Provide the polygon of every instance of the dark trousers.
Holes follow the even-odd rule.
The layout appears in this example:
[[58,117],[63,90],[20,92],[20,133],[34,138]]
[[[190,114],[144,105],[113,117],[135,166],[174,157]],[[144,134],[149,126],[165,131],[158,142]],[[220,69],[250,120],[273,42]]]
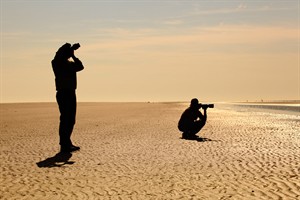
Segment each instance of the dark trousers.
[[59,133],[60,139],[60,145],[63,147],[67,147],[72,146],[71,137],[72,132],[75,124],[76,118],[76,103],[77,105],[76,99],[76,95],[75,90],[58,90],[56,96],[57,102],[59,107],[60,115]]
[[195,137],[196,134],[203,128],[206,123],[206,120],[202,120],[204,121],[196,121],[191,124],[178,127],[179,129],[179,130],[183,132],[183,137],[186,138],[191,138]]

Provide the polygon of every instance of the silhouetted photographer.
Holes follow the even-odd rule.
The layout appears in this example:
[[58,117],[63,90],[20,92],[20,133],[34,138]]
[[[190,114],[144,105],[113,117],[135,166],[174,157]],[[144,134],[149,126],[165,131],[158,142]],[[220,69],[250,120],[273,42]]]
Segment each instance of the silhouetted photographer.
[[[199,103],[198,99],[195,98],[191,100],[191,102],[190,107],[185,110],[182,114],[180,119],[178,123],[178,129],[183,132],[182,138],[187,139],[195,139],[197,138],[196,134],[203,128],[206,123],[207,117],[207,108],[213,108],[215,104],[203,104]],[[202,108],[204,111],[203,115],[200,110]]]
[[52,66],[55,76],[55,81],[57,93],[56,92],[56,97],[59,108],[60,114],[60,119],[59,132],[60,140],[61,152],[70,152],[75,151],[81,148],[77,146],[74,146],[71,140],[71,134],[72,134],[76,119],[76,110],[77,104],[76,95],[77,81],[77,77],[76,73],[84,69],[82,62],[74,55],[74,50],[76,50],[80,47],[79,43],[73,45],[66,43],[58,49],[54,58],[52,61]]

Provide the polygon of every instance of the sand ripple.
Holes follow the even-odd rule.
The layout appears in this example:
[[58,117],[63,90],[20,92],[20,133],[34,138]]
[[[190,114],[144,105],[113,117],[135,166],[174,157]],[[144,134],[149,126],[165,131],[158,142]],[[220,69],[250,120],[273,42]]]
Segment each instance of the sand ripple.
[[[77,122],[73,137],[74,142],[83,148],[80,151],[72,154],[69,158],[57,157],[58,149],[58,114],[56,104],[1,104],[0,171],[0,199],[139,199],[300,199],[300,118],[295,116],[254,112],[238,112],[233,110],[209,109],[209,121],[200,135],[210,140],[202,142],[183,140],[176,127],[178,118],[186,105],[181,104],[145,103],[83,103],[78,106]],[[38,162],[43,164],[38,167]]]

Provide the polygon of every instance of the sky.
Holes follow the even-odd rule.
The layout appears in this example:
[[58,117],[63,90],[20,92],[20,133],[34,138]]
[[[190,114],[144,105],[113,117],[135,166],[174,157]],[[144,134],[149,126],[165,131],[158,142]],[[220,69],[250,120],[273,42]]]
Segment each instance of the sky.
[[275,100],[300,100],[299,30],[300,0],[229,0],[225,1],[209,0],[81,0],[74,1],[65,0],[1,0],[1,50],[0,103],[15,102],[55,102],[55,76],[50,63],[57,49],[65,43],[80,43],[81,47],[74,54],[83,62],[85,69],[77,74],[77,100],[81,102],[90,102],[187,101],[195,97],[204,102]]

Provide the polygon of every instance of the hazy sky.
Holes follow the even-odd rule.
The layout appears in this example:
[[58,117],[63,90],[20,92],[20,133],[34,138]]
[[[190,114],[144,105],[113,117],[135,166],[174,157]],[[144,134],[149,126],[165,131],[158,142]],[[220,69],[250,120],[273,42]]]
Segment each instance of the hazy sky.
[[245,0],[241,1],[187,0],[81,0],[74,1],[57,0],[1,0],[1,102],[26,102],[55,101],[55,85],[51,62],[58,48],[66,42],[73,43],[79,42],[82,47],[75,52],[86,68],[78,74],[78,84],[77,93],[78,101],[187,101],[196,96],[201,101],[222,101],[299,99],[300,84],[299,49],[299,0]]

